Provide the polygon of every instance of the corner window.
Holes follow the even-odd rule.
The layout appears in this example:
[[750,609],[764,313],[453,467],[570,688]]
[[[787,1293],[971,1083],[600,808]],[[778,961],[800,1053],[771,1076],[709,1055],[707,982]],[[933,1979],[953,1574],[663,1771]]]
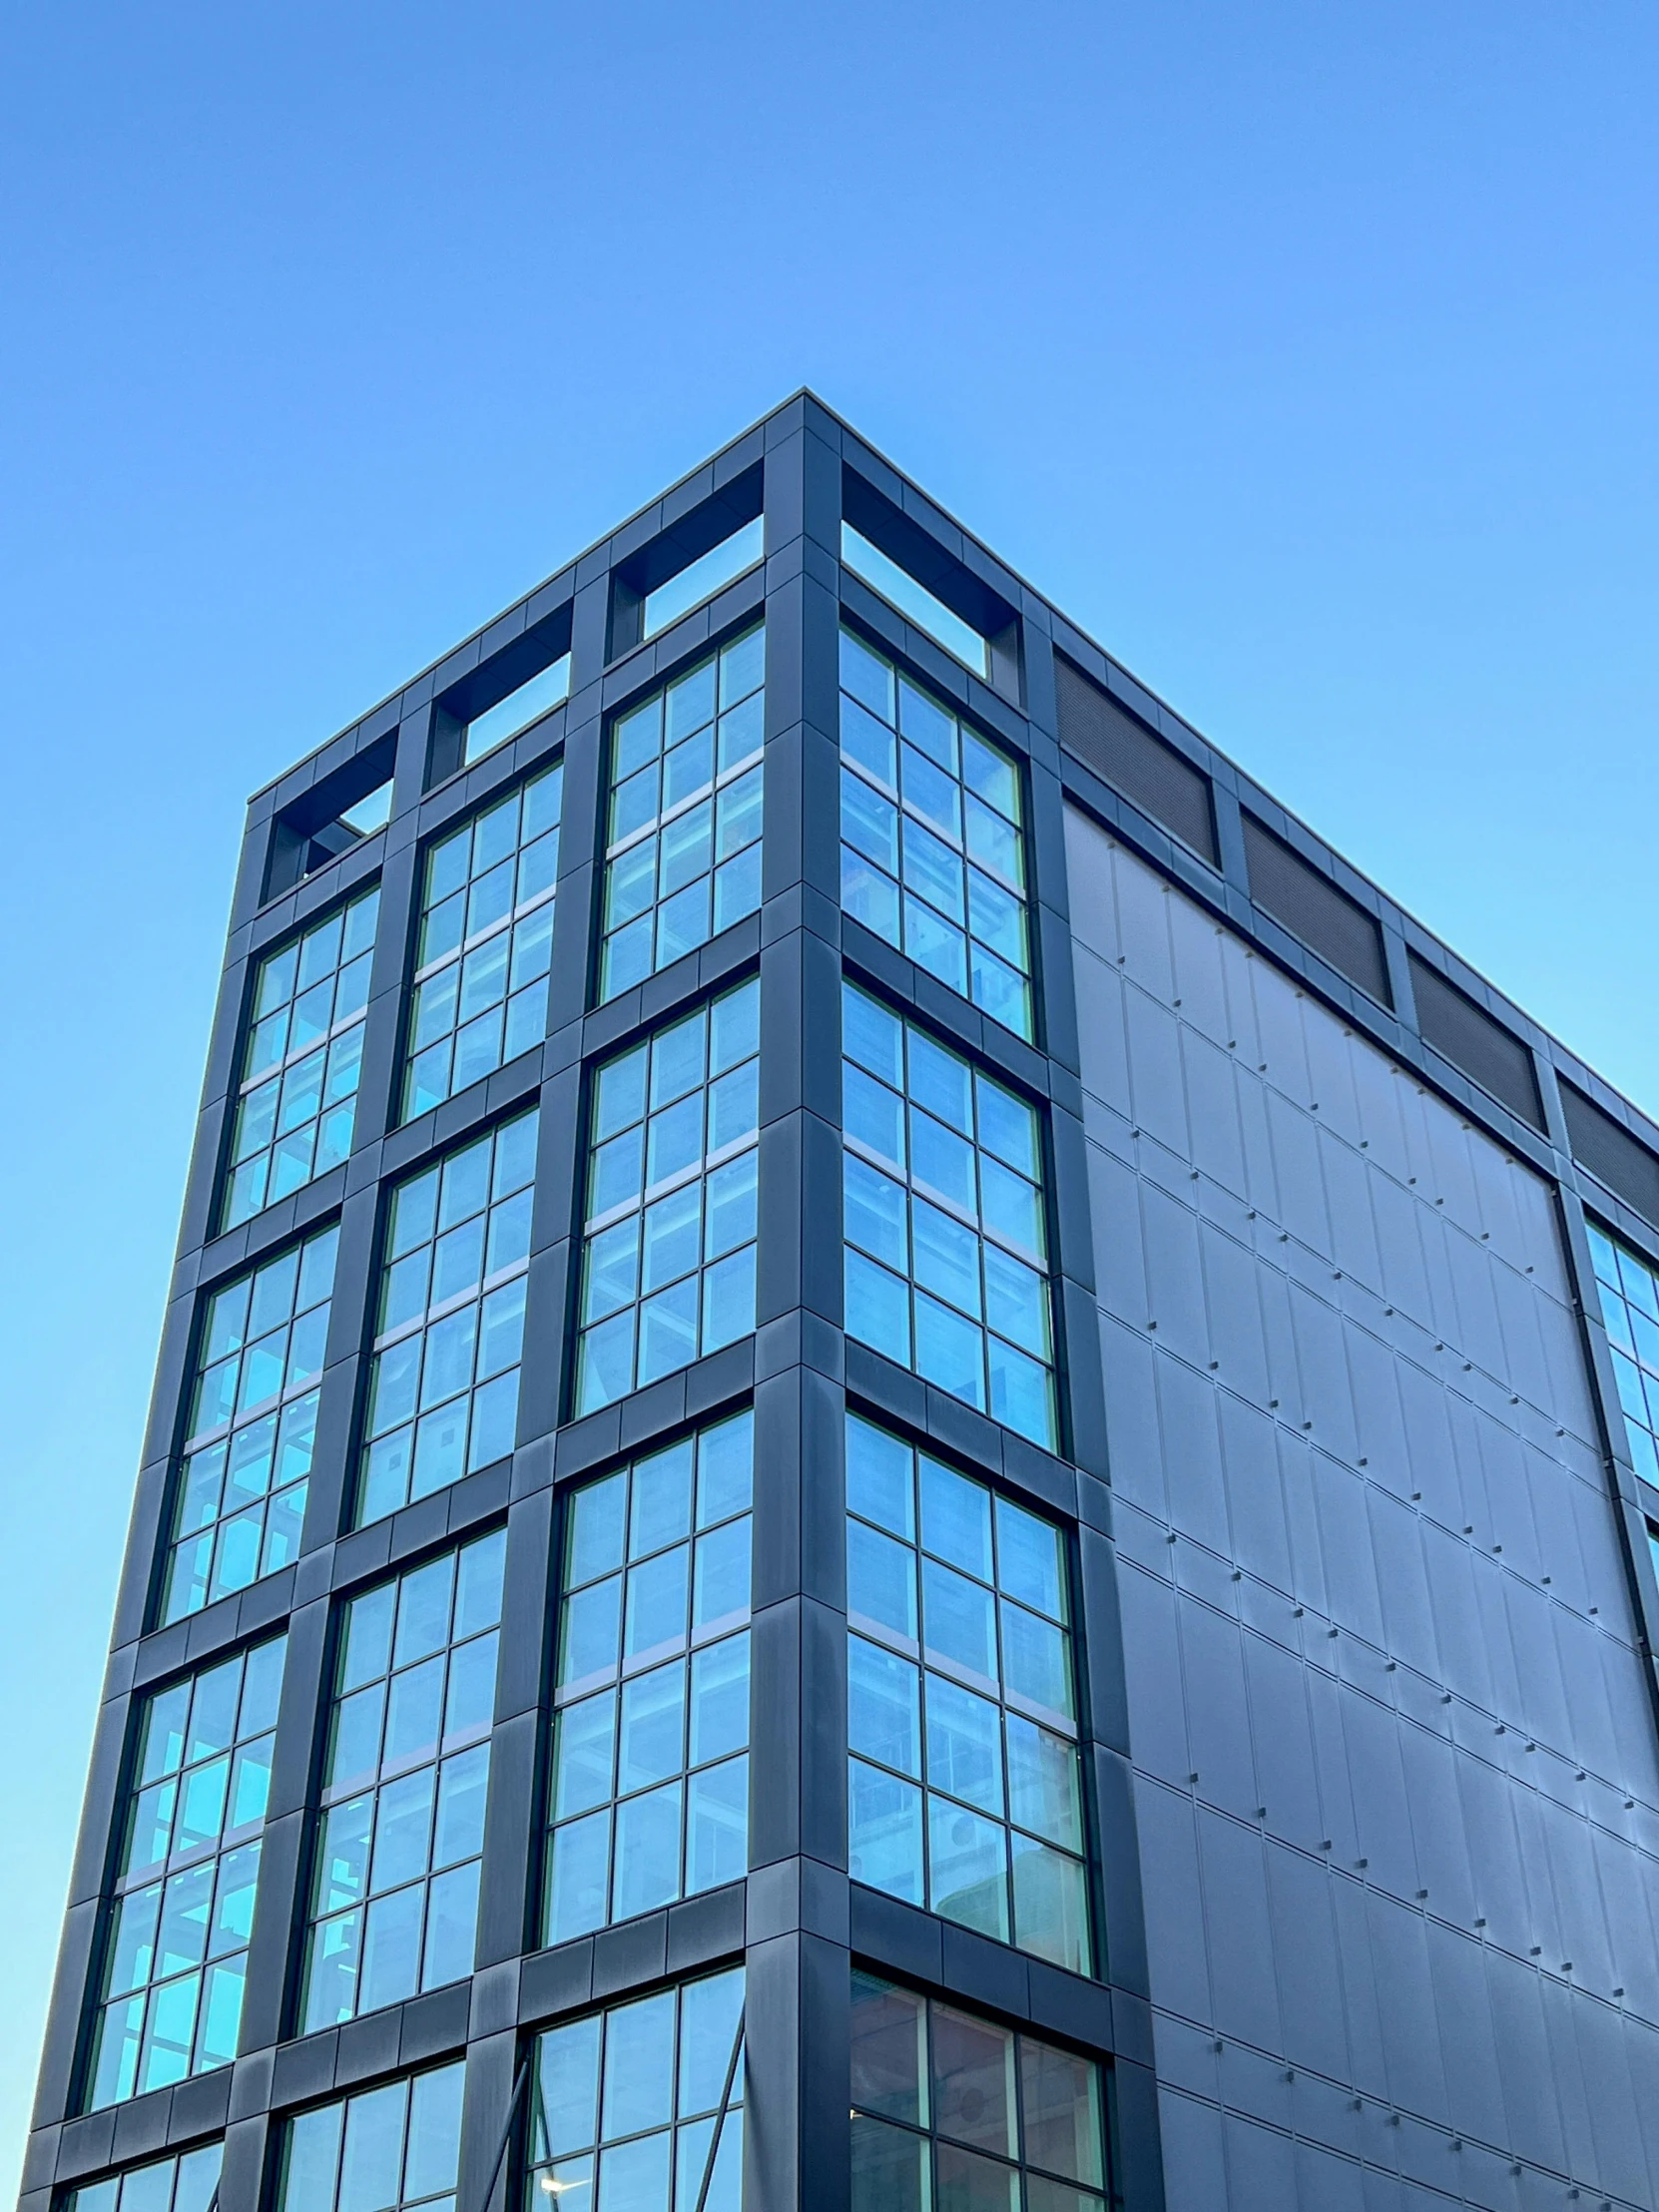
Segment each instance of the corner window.
[[843,986],[843,1199],[845,1332],[1044,1447],[1055,1448],[1056,1411],[1038,1119],[1033,1109],[1009,1090],[850,983]]
[[179,2156],[153,2161],[74,2189],[62,2200],[63,2212],[215,2212],[223,2146],[217,2143]]
[[551,1944],[743,1876],[748,1868],[749,1620],[751,1568],[752,1415],[744,1413],[573,1491],[567,1504],[543,1939]]
[[277,2212],[455,2212],[465,2063],[458,2061],[302,2112],[287,2123],[284,2135]]
[[611,730],[599,997],[603,1002],[684,955],[759,907],[761,900],[765,631],[758,625],[616,719]]
[[841,558],[845,565],[980,678],[989,677],[991,652],[984,636],[940,601],[918,581],[847,522],[842,521]]
[[252,1024],[245,1047],[221,1229],[230,1229],[341,1163],[350,1153],[379,891],[373,888],[259,963],[255,984]]
[[882,1429],[852,1415],[846,1421],[848,1633],[849,1865],[852,1878],[1080,1973],[1092,1971],[1073,1658],[1064,1545],[1058,1527]]
[[753,1331],[755,1307],[759,1077],[759,981],[755,978],[608,1062],[598,1072],[593,1091],[582,1274],[576,1411],[592,1411]]
[[844,628],[840,634],[841,892],[844,909],[1020,1036],[1033,1034],[1020,772],[1014,760],[901,676],[889,662]]
[[514,1449],[539,1113],[532,1109],[404,1180],[393,1192],[386,1228],[365,1418],[358,1523],[367,1523],[511,1453]]
[[297,1556],[310,1472],[337,1241],[331,1227],[211,1295],[205,1318],[160,1612],[164,1623],[183,1617],[278,1569]]
[[1650,1484],[1659,1485],[1659,1276],[1639,1257],[1592,1222],[1587,1227],[1603,1317],[1607,1332],[1630,1452],[1637,1473]]
[[667,2211],[739,2212],[742,2203],[744,1974],[738,1967],[552,2028],[536,2038],[525,2212],[567,2201],[587,2212]]
[[279,1636],[147,1698],[141,1707],[136,1765],[125,1816],[113,1907],[108,1927],[87,2104],[93,2110],[231,2063],[236,2055],[286,1641]]
[[851,2212],[922,2212],[928,2205],[993,2212],[1107,2212],[1108,2169],[1102,2069],[1092,2060],[854,1969],[852,1976],[851,2083],[852,2171]]
[[563,769],[559,763],[433,845],[424,858],[416,970],[400,1118],[408,1121],[541,1042],[546,1032]]
[[472,1973],[506,1537],[499,1531],[429,1562],[347,1603],[342,1619],[317,1837],[302,2032],[310,2032]]

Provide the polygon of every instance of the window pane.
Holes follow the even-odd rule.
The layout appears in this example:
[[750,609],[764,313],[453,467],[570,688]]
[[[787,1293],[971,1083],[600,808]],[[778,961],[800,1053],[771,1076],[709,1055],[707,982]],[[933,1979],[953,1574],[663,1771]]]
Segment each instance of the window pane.
[[743,2072],[741,2053],[724,2117],[719,2114],[741,2016],[742,1970],[710,1976],[550,2029],[536,2038],[530,2105],[528,2203],[569,2196],[577,2205],[592,2205],[597,2172],[600,2212],[694,2212],[711,2150],[715,2152],[708,2207],[738,2212],[741,2167]]
[[511,1453],[516,1427],[531,1201],[538,1116],[534,1109],[448,1154],[438,1170],[424,1169],[393,1192],[378,1304],[379,1328],[370,1369],[366,1443],[360,1463],[356,1518],[360,1526]]
[[543,1939],[552,1942],[744,1876],[748,1865],[749,1618],[753,1418],[747,1413],[709,1427],[578,1488],[568,1497],[543,1914]]
[[1049,1450],[1056,1445],[1056,1404],[1036,1116],[1026,1102],[849,982],[842,991],[844,1323],[846,1333]]
[[882,656],[842,630],[840,700],[842,900],[845,909],[1017,1034],[1032,1036],[1018,769],[1012,759],[906,680],[894,684],[894,671]]
[[[311,2031],[471,1972],[505,1541],[496,1531],[349,1600],[344,1612],[306,1956],[305,2026]],[[352,1908],[367,1894],[361,1917]]]
[[[716,656],[710,656],[615,721],[610,732],[608,841],[602,912],[600,999],[608,999],[695,948],[759,906],[763,771],[755,762],[764,732],[760,686],[765,630],[758,625]],[[702,572],[700,563],[663,589],[670,597]],[[731,704],[715,724],[718,661],[722,705]]]
[[[244,1052],[231,1149],[236,1166],[222,1198],[220,1229],[231,1228],[336,1163],[349,1152],[366,988],[366,965],[359,960],[374,942],[378,889],[370,889],[259,964],[253,990],[253,1016]],[[325,1142],[318,1147],[318,1120],[324,1122]]]
[[122,1823],[127,1841],[104,1937],[88,2107],[95,2110],[140,2092],[231,2063],[235,2055],[261,1855],[261,1841],[285,1640],[280,1636],[139,1702],[137,1774]]
[[286,2124],[277,2212],[399,2212],[428,2204],[434,2212],[450,2212],[457,2184],[464,2063],[458,2061],[303,2112]]
[[[1057,1527],[973,1477],[850,1413],[846,1434],[848,1635],[849,1852],[853,1879],[929,1904],[933,1911],[1083,1973],[1093,1971],[1069,1633],[1063,1549]],[[1049,1618],[997,1597],[1003,1577],[1049,1609]],[[1010,1706],[1010,1699],[1042,1706],[1043,1721]]]
[[576,1411],[592,1411],[752,1332],[754,1326],[759,983],[751,980],[598,1070],[594,1088],[594,1126],[583,1262]]
[[192,1434],[174,1483],[173,1530],[160,1617],[169,1623],[286,1563],[304,1510],[317,1402],[314,1379],[320,1368],[328,1323],[337,1233],[331,1226],[276,1260],[247,1274],[208,1301],[189,1421]]

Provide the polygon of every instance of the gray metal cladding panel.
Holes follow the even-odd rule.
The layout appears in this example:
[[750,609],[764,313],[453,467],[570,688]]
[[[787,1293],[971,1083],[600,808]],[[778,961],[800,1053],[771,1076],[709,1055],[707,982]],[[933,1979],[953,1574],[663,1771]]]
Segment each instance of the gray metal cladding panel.
[[1571,2186],[1621,2206],[1659,2202],[1659,1758],[1551,1195],[1542,1181],[1079,813],[1068,813],[1070,892],[1128,1699],[1170,2207],[1557,2203]]

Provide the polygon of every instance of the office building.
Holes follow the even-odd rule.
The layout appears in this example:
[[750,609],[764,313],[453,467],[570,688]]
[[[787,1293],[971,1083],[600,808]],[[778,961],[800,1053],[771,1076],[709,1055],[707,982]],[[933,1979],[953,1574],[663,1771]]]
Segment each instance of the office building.
[[1298,822],[811,396],[801,394],[252,802],[26,2167],[24,2212],[474,2212],[553,2201],[585,2211],[1393,2212],[1659,2202],[1659,1779],[1650,1519],[1659,1515],[1659,1130]]

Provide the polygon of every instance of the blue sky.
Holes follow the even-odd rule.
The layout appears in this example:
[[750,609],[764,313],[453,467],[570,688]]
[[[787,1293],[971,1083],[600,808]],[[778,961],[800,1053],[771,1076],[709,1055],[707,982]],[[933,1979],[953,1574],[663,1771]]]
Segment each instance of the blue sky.
[[0,1471],[0,1889],[10,1908],[0,2042],[0,2198],[19,2156],[173,1241],[245,797],[795,387],[808,382],[1283,799],[1648,1109],[1659,1109],[1652,988],[1659,684],[1658,140],[1659,16],[1634,0],[1326,6],[921,5],[596,9],[420,0],[255,10],[15,0],[1,24],[0,605],[11,830],[1,883],[10,1046],[0,1098],[0,1349],[6,1404]]

